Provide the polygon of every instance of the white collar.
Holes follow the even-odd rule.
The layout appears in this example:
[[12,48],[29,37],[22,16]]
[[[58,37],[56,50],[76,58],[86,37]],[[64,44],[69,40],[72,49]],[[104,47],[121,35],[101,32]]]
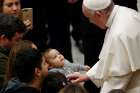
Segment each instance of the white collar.
[[118,10],[119,6],[117,5],[115,5],[110,15],[106,24],[107,27],[110,27],[113,21],[114,17]]

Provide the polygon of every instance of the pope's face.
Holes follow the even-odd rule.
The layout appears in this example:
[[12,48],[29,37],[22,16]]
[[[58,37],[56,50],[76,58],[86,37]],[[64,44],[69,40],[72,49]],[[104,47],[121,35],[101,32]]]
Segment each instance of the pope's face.
[[88,9],[83,5],[82,8],[83,14],[87,17],[90,22],[96,25],[102,29],[106,29],[106,20],[105,15],[101,14],[101,13],[96,11],[92,11]]
[[3,11],[2,9],[3,13],[4,13],[16,16],[19,16],[20,14],[21,9],[20,0],[4,0],[3,5],[3,9],[2,7]]

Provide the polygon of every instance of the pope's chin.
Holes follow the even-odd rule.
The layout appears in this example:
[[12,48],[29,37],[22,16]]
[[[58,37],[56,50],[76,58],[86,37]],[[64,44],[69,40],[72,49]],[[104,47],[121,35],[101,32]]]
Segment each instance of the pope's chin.
[[96,20],[92,21],[89,21],[94,24],[100,28],[105,30],[107,27],[106,28],[106,23],[105,22],[101,22]]
[[105,26],[100,26],[100,28],[104,30],[108,28]]
[[99,24],[95,24],[95,25],[104,30],[108,28],[104,25]]

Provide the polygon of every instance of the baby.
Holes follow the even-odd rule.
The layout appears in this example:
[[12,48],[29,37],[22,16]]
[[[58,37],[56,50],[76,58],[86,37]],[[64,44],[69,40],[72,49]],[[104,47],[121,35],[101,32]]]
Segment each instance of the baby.
[[49,71],[58,72],[60,72],[64,74],[65,75],[72,74],[70,73],[82,71],[87,71],[91,68],[89,66],[85,66],[80,64],[72,63],[65,59],[64,56],[55,49],[47,49],[44,53],[44,55],[46,59],[46,61],[49,65]]

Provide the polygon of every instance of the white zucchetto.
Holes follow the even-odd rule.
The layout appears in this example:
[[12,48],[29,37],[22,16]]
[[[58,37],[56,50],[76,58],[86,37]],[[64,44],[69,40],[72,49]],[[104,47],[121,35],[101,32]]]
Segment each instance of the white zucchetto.
[[87,8],[94,11],[99,10],[101,10],[107,8],[110,4],[112,0],[83,0],[83,5]]

